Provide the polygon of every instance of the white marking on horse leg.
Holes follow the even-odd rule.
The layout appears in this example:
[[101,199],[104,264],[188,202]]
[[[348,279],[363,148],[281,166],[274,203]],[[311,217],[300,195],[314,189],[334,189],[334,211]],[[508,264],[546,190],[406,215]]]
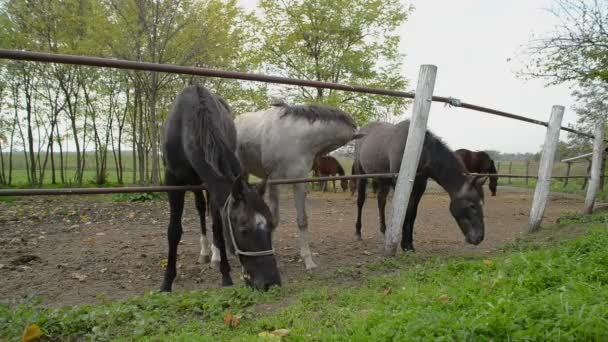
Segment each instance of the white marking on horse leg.
[[206,236],[206,235],[201,234],[200,239],[200,244],[201,248],[198,261],[200,263],[209,263],[210,261],[209,242]]
[[211,267],[215,269],[219,268],[220,262],[221,261],[220,252],[218,248],[212,243],[211,246],[212,255],[211,258]]
[[295,184],[293,188],[294,190],[294,197],[297,214],[297,222],[299,229],[299,240],[300,254],[305,263],[306,269],[308,270],[318,267],[313,261],[309,245],[307,226],[307,219],[305,207],[306,184]]

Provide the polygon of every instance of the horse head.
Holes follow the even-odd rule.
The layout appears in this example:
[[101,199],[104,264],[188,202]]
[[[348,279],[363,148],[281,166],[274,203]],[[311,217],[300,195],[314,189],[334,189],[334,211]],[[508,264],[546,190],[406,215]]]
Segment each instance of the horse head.
[[224,209],[225,218],[224,231],[224,237],[230,250],[239,257],[244,270],[244,276],[246,284],[255,289],[266,290],[275,285],[282,285],[272,245],[272,233],[275,228],[270,210],[263,200],[263,195],[266,187],[264,182],[258,186],[256,191],[252,188],[239,176],[233,184],[231,194],[225,204]]
[[486,176],[473,176],[465,174],[466,179],[459,191],[452,196],[450,204],[450,211],[452,215],[456,220],[467,242],[471,244],[477,245],[483,241],[484,237],[483,202],[484,197],[482,187],[488,177]]

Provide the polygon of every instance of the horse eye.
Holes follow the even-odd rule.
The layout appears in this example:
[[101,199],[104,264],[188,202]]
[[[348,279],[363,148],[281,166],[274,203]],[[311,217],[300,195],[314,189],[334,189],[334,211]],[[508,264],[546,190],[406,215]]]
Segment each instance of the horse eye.
[[472,204],[469,204],[469,208],[472,209],[476,209],[476,205],[474,203],[470,203]]

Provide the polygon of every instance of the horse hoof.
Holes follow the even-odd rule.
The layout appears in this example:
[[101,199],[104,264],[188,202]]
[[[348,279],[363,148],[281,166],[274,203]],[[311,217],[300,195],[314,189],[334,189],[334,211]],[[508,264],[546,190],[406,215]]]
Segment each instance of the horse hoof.
[[171,287],[169,286],[167,286],[163,284],[159,290],[159,292],[163,293],[167,292],[171,292]]
[[362,241],[362,238],[360,234],[356,234],[355,236],[355,240],[358,241]]
[[203,264],[205,264],[210,263],[211,259],[209,255],[199,255],[198,262],[198,263]]
[[411,245],[403,247],[402,246],[402,250],[406,253],[414,253],[415,251],[414,247]]
[[228,278],[230,279],[223,279],[222,282],[222,287],[229,287],[233,285],[232,279]]
[[220,261],[218,260],[211,260],[210,264],[210,268],[215,270],[219,269],[220,263]]

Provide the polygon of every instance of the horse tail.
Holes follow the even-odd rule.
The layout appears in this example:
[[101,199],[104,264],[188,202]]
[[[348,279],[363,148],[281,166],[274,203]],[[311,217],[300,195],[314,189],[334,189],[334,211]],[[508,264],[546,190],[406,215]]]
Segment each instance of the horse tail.
[[498,179],[498,176],[495,175],[498,173],[493,160],[491,158],[490,161],[490,165],[488,169],[488,173],[493,174],[494,174],[494,176],[490,176],[490,179],[489,186],[493,196],[496,194],[496,191]]

